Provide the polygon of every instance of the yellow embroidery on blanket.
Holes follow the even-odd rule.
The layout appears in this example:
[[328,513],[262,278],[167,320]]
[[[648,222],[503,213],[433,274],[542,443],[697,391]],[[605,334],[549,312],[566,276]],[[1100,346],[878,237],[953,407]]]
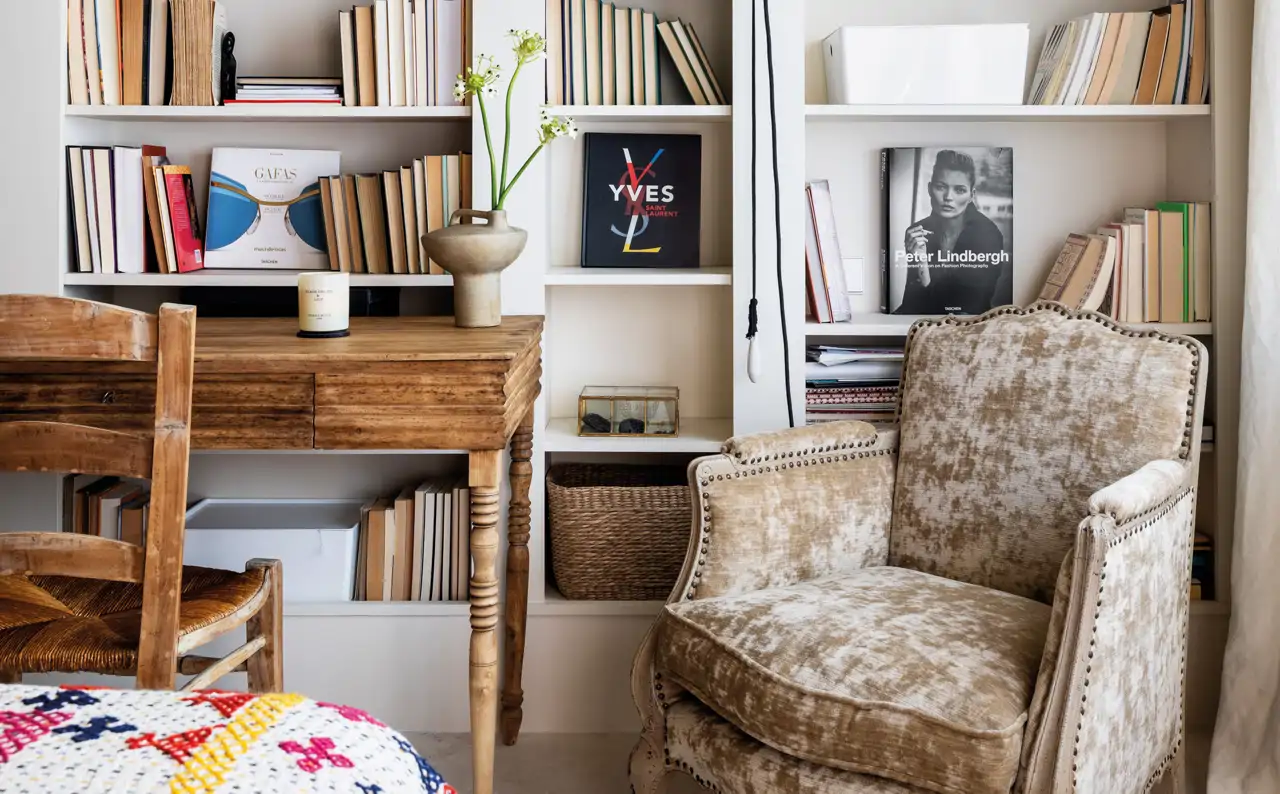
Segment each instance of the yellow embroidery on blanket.
[[188,760],[170,783],[171,794],[206,794],[214,791],[225,782],[225,775],[250,748],[257,739],[280,721],[286,711],[304,701],[302,696],[291,694],[269,694],[258,697],[224,727],[214,732],[210,737]]

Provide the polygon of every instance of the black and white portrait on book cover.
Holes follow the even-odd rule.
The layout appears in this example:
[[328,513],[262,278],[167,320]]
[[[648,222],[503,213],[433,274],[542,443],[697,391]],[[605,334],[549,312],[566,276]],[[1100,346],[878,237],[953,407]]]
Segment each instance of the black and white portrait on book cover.
[[885,149],[882,158],[882,185],[885,223],[884,260],[885,312],[902,315],[979,314],[995,307],[1012,303],[1013,153],[1009,147],[927,147]]

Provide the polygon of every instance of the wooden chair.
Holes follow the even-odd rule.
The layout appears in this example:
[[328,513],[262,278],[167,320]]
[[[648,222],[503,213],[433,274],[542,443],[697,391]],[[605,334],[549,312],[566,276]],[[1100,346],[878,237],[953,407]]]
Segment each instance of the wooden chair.
[[[52,532],[0,532],[0,673],[12,683],[25,672],[90,672],[135,676],[139,688],[174,689],[176,673],[195,676],[183,689],[205,688],[229,672],[247,669],[251,692],[279,691],[282,686],[281,604],[282,568],[277,560],[251,560],[242,573],[182,566],[190,441],[196,317],[195,307],[163,304],[157,316],[85,300],[27,295],[0,295],[0,388],[21,390],[23,409],[0,415],[0,471],[63,472],[150,479],[152,487],[145,547],[87,535]],[[94,384],[57,375],[59,361],[102,361],[104,381],[121,373],[155,373],[155,411],[152,432],[138,434],[85,425],[87,394],[96,394]],[[247,624],[247,642],[221,659],[184,654],[235,628]],[[111,402],[108,388],[101,401]]]

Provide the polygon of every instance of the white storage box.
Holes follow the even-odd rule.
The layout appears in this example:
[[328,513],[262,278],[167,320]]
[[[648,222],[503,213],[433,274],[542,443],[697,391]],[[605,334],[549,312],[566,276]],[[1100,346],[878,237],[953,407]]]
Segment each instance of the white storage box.
[[349,602],[352,596],[362,502],[349,500],[250,500],[206,499],[198,502],[187,513],[183,564],[240,571],[248,560],[255,558],[279,559],[283,562],[285,602]]
[[842,27],[823,41],[829,104],[914,105],[1023,104],[1030,26],[1021,24]]

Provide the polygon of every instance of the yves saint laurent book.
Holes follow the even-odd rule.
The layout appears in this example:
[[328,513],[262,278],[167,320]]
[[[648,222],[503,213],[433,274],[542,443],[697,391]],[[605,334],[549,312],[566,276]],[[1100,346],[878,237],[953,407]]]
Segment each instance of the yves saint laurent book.
[[1009,147],[930,147],[885,149],[882,153],[883,222],[882,265],[884,280],[883,312],[905,315],[978,314],[1012,302],[1013,154]]
[[214,268],[327,269],[329,265],[322,203],[319,188],[319,177],[340,173],[340,152],[324,151],[213,148],[208,211],[205,267]]
[[701,136],[695,135],[589,133],[584,136],[586,149],[582,267],[642,267],[663,268],[698,267],[700,263]]

